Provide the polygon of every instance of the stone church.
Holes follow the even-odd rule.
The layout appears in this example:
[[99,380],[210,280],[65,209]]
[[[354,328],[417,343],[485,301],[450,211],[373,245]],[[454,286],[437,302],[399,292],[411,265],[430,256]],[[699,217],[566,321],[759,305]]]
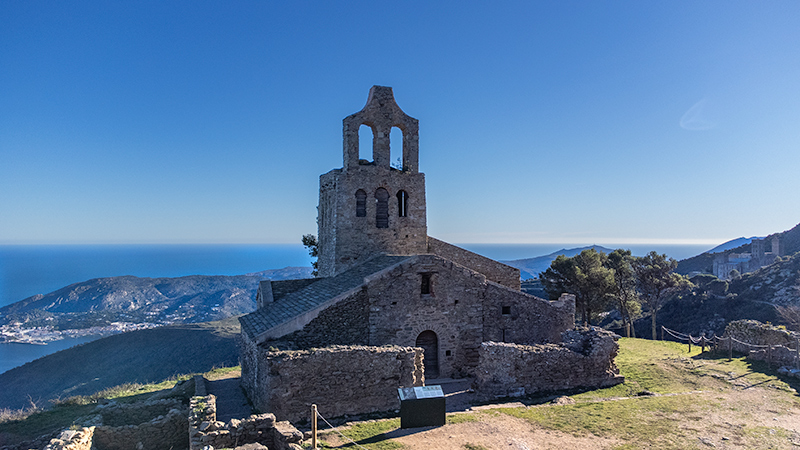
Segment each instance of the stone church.
[[[468,374],[476,366],[480,344],[485,341],[531,344],[560,341],[562,332],[573,327],[574,303],[569,299],[551,302],[521,292],[519,270],[428,236],[426,218],[425,175],[419,171],[419,121],[403,112],[396,103],[391,87],[373,86],[364,109],[343,119],[343,167],[321,175],[318,214],[318,278],[262,282],[257,297],[257,311],[240,318],[244,343],[257,346],[299,332],[309,346],[344,344],[419,346],[425,350],[425,372],[427,378],[450,377]],[[391,167],[389,135],[393,126],[402,130],[402,168]],[[363,124],[373,130],[372,161],[359,158],[359,128]]]
[[[318,214],[318,278],[261,282],[257,296],[257,310],[240,318],[242,381],[251,398],[257,398],[268,383],[264,372],[277,371],[263,362],[278,350],[299,350],[328,347],[333,345],[377,347],[387,345],[424,348],[424,379],[473,377],[480,363],[482,344],[488,342],[534,345],[562,342],[562,333],[574,328],[575,297],[566,295],[557,301],[548,301],[520,291],[520,270],[428,236],[426,221],[425,175],[419,171],[419,121],[405,114],[396,103],[391,87],[373,86],[364,109],[343,119],[343,167],[321,175]],[[402,167],[391,167],[389,135],[393,126],[402,130]],[[367,125],[373,131],[372,160],[359,159],[359,133],[360,125]]]

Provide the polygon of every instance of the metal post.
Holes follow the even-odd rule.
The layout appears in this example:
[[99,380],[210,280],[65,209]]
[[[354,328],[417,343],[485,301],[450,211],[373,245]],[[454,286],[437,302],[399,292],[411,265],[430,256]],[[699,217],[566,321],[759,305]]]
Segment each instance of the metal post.
[[317,405],[312,403],[312,418],[311,422],[312,428],[312,449],[317,450]]
[[691,349],[692,341],[691,335],[688,335],[688,345],[689,353],[691,353]]
[[706,339],[704,335],[702,336],[701,337],[701,354],[705,352]]
[[662,325],[661,330],[661,341],[664,341],[664,328]]

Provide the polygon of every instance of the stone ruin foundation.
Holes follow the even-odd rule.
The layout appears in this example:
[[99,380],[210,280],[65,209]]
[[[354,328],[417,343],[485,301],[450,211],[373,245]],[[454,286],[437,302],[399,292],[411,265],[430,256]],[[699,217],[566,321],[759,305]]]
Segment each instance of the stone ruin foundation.
[[492,398],[529,395],[534,393],[582,388],[598,388],[611,386],[624,382],[624,377],[620,376],[614,360],[618,350],[617,335],[608,331],[599,329],[571,331],[563,332],[563,343],[557,344],[523,345],[493,342],[483,342],[480,351],[480,361],[476,374],[475,388],[482,398]]
[[399,408],[398,387],[423,386],[422,348],[391,346],[376,347],[364,346],[334,346],[319,349],[292,351],[278,351],[259,353],[254,379],[257,385],[249,387],[248,392],[256,394],[251,399],[258,410],[270,411],[280,418],[292,421],[309,420],[312,404],[317,404],[321,413],[329,417],[395,410]]
[[[399,408],[398,387],[424,386],[423,350],[419,348],[402,347],[335,346],[326,348],[297,351],[276,351],[259,354],[257,366],[258,385],[247,390],[258,393],[259,397],[252,399],[257,409],[273,412],[279,418],[294,421],[309,420],[311,404],[318,404],[320,413],[328,417],[392,411]],[[564,331],[561,344],[524,345],[494,342],[482,342],[477,369],[471,374],[479,399],[489,399],[579,388],[595,388],[612,386],[624,381],[613,361],[618,351],[617,335],[600,328]],[[437,384],[435,378],[426,384]]]

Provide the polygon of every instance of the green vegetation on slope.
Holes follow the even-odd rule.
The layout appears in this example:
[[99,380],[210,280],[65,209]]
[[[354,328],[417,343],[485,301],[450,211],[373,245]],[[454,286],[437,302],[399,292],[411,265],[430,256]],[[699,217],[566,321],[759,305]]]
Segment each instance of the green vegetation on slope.
[[0,374],[0,408],[18,409],[30,406],[32,402],[42,407],[51,401],[79,395],[88,395],[110,387],[130,383],[144,383],[160,381],[179,374],[204,372],[216,367],[238,365],[238,352],[235,339],[239,332],[238,319],[232,318],[221,321],[187,325],[169,326],[114,335],[52,354]]

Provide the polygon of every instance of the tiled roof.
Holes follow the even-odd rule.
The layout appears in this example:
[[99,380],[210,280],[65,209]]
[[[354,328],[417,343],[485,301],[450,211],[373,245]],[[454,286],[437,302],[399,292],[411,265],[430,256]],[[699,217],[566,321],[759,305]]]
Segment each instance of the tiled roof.
[[242,332],[253,338],[304,313],[313,309],[334,298],[362,285],[365,277],[397,264],[410,257],[382,255],[375,258],[333,277],[322,278],[295,292],[290,293],[277,301],[269,304],[263,308],[239,318],[242,328]]

